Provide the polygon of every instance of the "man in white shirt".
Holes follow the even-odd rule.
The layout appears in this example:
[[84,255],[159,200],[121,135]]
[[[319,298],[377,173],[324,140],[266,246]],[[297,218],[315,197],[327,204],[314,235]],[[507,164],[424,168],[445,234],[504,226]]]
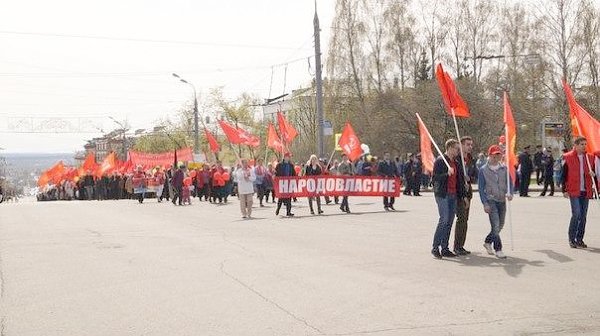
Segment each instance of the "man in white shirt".
[[237,169],[235,172],[235,176],[237,180],[238,186],[238,192],[240,203],[242,218],[246,219],[246,218],[250,219],[251,217],[254,189],[254,181],[256,180],[256,176],[253,169],[249,165],[247,159],[242,159],[241,164],[242,164],[241,168]]

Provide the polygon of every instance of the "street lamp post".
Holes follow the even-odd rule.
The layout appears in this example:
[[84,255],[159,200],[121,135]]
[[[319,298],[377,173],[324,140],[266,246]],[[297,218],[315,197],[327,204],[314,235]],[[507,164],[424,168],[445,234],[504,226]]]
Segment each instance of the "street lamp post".
[[200,153],[199,137],[199,120],[198,111],[197,94],[195,86],[191,83],[182,78],[178,75],[175,73],[173,73],[172,76],[179,79],[180,81],[181,82],[189,85],[192,87],[194,94],[194,151],[195,155]]
[[123,160],[127,160],[127,156],[126,139],[126,132],[127,130],[126,125],[120,122],[114,118],[110,116],[109,115],[109,119],[110,119],[114,122],[121,127],[122,137],[122,150]]

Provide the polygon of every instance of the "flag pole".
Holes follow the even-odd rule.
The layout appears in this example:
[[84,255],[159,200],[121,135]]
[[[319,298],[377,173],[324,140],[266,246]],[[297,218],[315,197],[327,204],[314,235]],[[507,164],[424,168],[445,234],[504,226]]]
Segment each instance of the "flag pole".
[[[590,175],[590,177],[592,181],[593,191],[596,195],[600,197],[598,193],[598,189],[596,184],[596,180],[594,176],[593,177],[594,173],[591,167],[591,163],[590,162],[589,157],[586,152],[584,155],[586,159],[587,165]],[[581,130],[577,116],[576,116],[575,120],[579,134],[582,134]]]
[[505,123],[505,142],[506,146],[505,152],[507,177],[507,205],[506,203],[508,217],[509,227],[511,246],[511,251],[514,251],[514,238],[513,234],[512,215],[511,207],[510,203],[511,203],[508,199],[508,197],[512,195],[511,190],[511,186],[512,180],[510,174],[510,170],[509,166],[510,162],[508,152],[510,146],[509,142],[509,138],[508,129],[507,125]]
[[454,123],[457,136],[457,141],[459,141],[460,154],[464,177],[465,177],[465,184],[468,184],[467,179],[468,175],[467,174],[464,156],[461,139],[458,126],[457,123],[456,116],[454,108],[451,108],[452,112],[453,120]]
[[436,149],[439,155],[442,159],[448,168],[449,169],[451,168],[450,164],[448,162],[445,157],[443,153],[440,149],[431,135],[428,130],[418,113],[415,113],[418,119],[425,127],[424,126],[427,135]]
[[327,163],[327,167],[329,167],[329,163],[330,164],[332,159],[334,155],[336,150],[335,149],[335,145],[334,148],[331,154]]

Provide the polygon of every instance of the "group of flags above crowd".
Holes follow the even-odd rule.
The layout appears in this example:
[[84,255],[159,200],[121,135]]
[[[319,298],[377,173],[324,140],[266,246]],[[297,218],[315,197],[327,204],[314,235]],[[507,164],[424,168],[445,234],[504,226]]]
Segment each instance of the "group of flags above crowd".
[[[64,180],[77,181],[79,177],[91,173],[98,177],[115,172],[123,174],[130,172],[139,164],[145,167],[163,166],[168,167],[173,160],[173,156],[178,157],[184,161],[193,161],[193,156],[190,148],[184,148],[173,153],[151,154],[129,151],[128,160],[124,162],[119,161],[114,153],[110,153],[100,164],[96,163],[94,154],[90,153],[80,168],[66,166],[60,162],[43,172],[38,181],[39,187],[51,183],[57,184]],[[577,103],[568,84],[563,79],[563,84],[570,110],[570,123],[573,136],[581,135],[587,139],[587,153],[600,154],[600,123],[596,120],[582,107]],[[470,118],[470,112],[468,106],[460,95],[453,80],[439,63],[436,68],[436,77],[441,93],[445,108],[454,121],[457,136],[460,140],[460,134],[456,118]],[[298,132],[281,112],[277,112],[278,133],[273,123],[269,122],[267,128],[267,147],[279,153],[290,153],[289,148],[293,140],[298,136]],[[503,99],[504,111],[504,134],[500,137],[504,140],[506,147],[506,162],[509,169],[510,179],[514,182],[516,178],[517,157],[516,152],[516,127],[508,95],[505,91]],[[443,154],[431,135],[422,119],[417,113],[418,127],[420,134],[420,150],[424,169],[431,172],[435,158],[432,147],[436,149],[439,155]],[[219,125],[231,145],[246,145],[252,147],[260,147],[260,138],[241,128],[220,120]],[[346,122],[337,144],[350,160],[354,161],[364,154],[360,141],[349,122]],[[221,148],[215,136],[205,128],[205,134],[211,152],[216,153]]]

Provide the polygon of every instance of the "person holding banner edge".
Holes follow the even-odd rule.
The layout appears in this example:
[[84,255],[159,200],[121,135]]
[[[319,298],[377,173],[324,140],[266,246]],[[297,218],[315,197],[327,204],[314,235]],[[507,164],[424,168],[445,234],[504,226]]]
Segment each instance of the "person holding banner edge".
[[431,252],[434,258],[439,259],[446,257],[452,258],[457,256],[448,248],[450,234],[456,211],[457,203],[457,199],[462,199],[466,197],[466,192],[462,165],[458,160],[460,148],[460,143],[454,139],[448,139],[445,144],[445,153],[437,158],[434,163],[433,175],[434,193],[436,202],[438,207],[439,219],[433,238],[433,248]]
[[[290,153],[285,153],[282,162],[278,163],[275,169],[275,176],[296,176],[295,169],[294,165],[290,161],[291,156]],[[282,204],[285,204],[286,208],[286,217],[292,217],[295,215],[291,211],[291,198],[278,198],[277,208],[275,214],[279,215]]]
[[[384,160],[380,162],[377,171],[378,175],[385,177],[393,178],[400,177],[395,163],[391,161],[389,152],[384,152]],[[395,211],[394,205],[395,199],[394,197],[389,197],[383,196],[384,211],[388,211],[390,210]]]
[[[311,155],[309,160],[306,164],[304,174],[306,176],[316,176],[323,175],[323,171],[318,159],[316,155]],[[320,196],[309,196],[308,201],[311,214],[314,215],[315,213],[313,206],[313,202],[316,198],[317,210],[319,215],[323,213],[321,207],[321,203]]]
[[[355,173],[353,166],[350,162],[346,153],[342,154],[342,163],[339,165],[338,170],[339,175],[343,175],[350,176],[354,175]],[[351,213],[348,202],[348,196],[344,194],[341,204],[340,209],[342,212]]]

